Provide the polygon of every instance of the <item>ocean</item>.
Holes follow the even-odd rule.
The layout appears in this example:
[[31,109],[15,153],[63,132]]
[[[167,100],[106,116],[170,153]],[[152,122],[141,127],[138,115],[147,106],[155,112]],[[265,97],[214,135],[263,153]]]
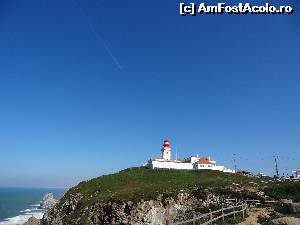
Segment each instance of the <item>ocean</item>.
[[29,217],[34,216],[37,218],[41,218],[43,214],[43,210],[38,207],[40,202],[45,194],[49,192],[53,193],[56,199],[60,197],[67,190],[65,189],[41,188],[8,188],[0,187],[0,225],[23,225],[27,221]]

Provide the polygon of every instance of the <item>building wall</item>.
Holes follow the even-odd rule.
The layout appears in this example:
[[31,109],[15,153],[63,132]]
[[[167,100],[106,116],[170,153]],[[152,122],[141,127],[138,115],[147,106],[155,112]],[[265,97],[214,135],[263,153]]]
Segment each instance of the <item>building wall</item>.
[[228,168],[224,168],[223,172],[228,173],[236,173],[235,170],[229,169]]
[[200,158],[195,156],[192,156],[190,159],[192,164],[198,161]]
[[207,169],[213,170],[212,169],[215,167],[211,164],[197,164],[196,167],[198,170]]
[[225,169],[225,167],[223,166],[213,166],[212,170],[213,168],[213,170],[224,171]]
[[[196,160],[195,159],[191,159],[191,162],[186,162],[174,161],[162,159],[158,159],[154,160],[151,160],[146,164],[148,168],[153,169],[157,168],[168,169],[173,169],[190,170],[194,170],[192,169],[199,170],[214,170],[229,173],[235,173],[235,171],[224,167],[225,166],[216,166],[215,164],[217,162],[213,161],[211,161],[215,163],[213,164],[211,163],[190,163]],[[193,157],[191,158],[195,158],[197,157]]]
[[183,169],[190,170],[194,169],[193,166],[193,164],[189,163],[177,163],[172,161],[168,162],[169,161],[163,162],[155,161],[151,161],[148,163],[148,167],[152,169],[158,168],[175,169]]

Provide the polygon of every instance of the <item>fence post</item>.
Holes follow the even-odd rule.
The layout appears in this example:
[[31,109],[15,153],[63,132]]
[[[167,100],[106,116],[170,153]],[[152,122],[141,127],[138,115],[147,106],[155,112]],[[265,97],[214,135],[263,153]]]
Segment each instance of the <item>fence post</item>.
[[193,213],[193,225],[197,224],[196,223],[196,216],[194,211]]
[[212,214],[211,209],[209,209],[210,217],[210,224],[212,225]]
[[245,205],[241,206],[243,207],[242,214],[243,220],[245,217],[245,209],[246,209]]
[[233,213],[234,219],[236,219],[235,208],[235,206],[233,206]]
[[222,217],[223,223],[225,219],[224,215],[224,211],[223,202],[222,205]]

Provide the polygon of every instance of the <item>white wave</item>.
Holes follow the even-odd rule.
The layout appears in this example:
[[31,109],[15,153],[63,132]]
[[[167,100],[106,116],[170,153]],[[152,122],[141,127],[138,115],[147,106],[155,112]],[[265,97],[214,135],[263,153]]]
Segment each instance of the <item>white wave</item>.
[[26,210],[21,210],[20,213],[31,212],[33,210],[29,209],[24,209]]
[[38,219],[41,219],[43,216],[44,212],[42,211],[38,212],[34,212],[30,213],[28,212],[24,214],[19,215],[14,217],[8,218],[1,222],[0,221],[0,225],[22,225],[32,216],[33,216]]
[[44,212],[41,210],[39,211],[31,212],[27,212],[23,214],[25,215],[30,215],[42,213]]
[[36,207],[40,207],[40,204],[33,204],[29,206]]
[[[38,208],[34,208],[30,209],[30,211],[42,211],[44,209]],[[30,212],[28,211],[23,211],[26,212]]]

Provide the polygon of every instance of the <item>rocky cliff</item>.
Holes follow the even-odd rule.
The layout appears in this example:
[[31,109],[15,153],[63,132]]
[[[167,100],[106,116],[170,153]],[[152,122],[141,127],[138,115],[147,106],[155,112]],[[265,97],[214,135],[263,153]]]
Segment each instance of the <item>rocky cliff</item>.
[[215,207],[221,203],[224,202],[225,196],[217,196],[207,191],[198,190],[193,193],[189,193],[183,192],[174,197],[163,194],[159,195],[156,199],[147,201],[141,200],[137,202],[131,201],[117,201],[113,200],[105,202],[97,202],[84,208],[82,206],[82,200],[83,196],[79,194],[72,195],[59,206],[53,208],[46,213],[42,221],[44,225],[69,225],[73,224],[80,225],[86,224],[95,225],[153,225],[164,225],[177,220],[190,219],[193,211],[197,211],[206,210],[206,207]]
[[54,197],[53,193],[47,193],[43,198],[41,202],[40,203],[40,208],[44,209],[48,209],[54,206],[57,202],[57,201]]
[[41,222],[44,225],[154,225],[165,225],[172,221],[180,220],[191,218],[194,211],[199,212],[207,210],[207,207],[213,208],[219,206],[227,198],[261,198],[261,187],[257,186],[257,193],[244,190],[234,190],[230,188],[233,184],[239,182],[245,187],[255,179],[239,175],[230,175],[215,171],[196,171],[148,170],[144,168],[134,168],[122,171],[116,174],[103,176],[89,181],[80,183],[79,185],[69,190],[60,200],[57,204],[46,212]]

